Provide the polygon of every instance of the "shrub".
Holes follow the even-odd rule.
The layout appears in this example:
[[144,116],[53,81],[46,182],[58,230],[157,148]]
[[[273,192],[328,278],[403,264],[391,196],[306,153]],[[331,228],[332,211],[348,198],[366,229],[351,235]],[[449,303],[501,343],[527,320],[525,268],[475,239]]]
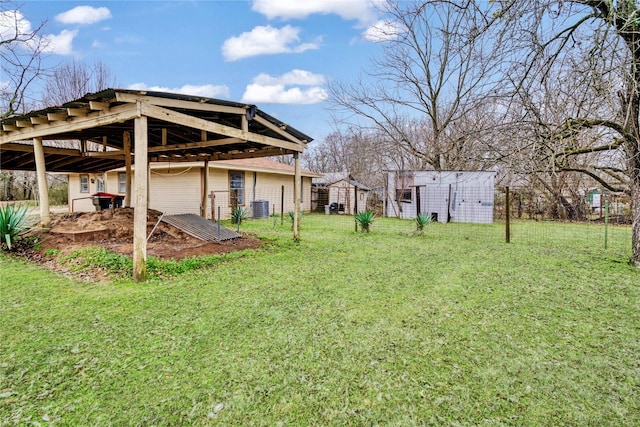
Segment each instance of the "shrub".
[[25,205],[8,204],[4,206],[0,206],[0,244],[3,248],[5,247],[9,250],[11,250],[14,243],[28,227],[26,223],[28,207]]
[[241,223],[242,221],[248,217],[248,210],[244,208],[235,208],[232,212],[231,217],[232,223],[235,224]]
[[361,227],[361,232],[365,233],[370,231],[370,228],[374,221],[375,217],[375,212],[368,210],[364,210],[366,211],[356,213],[354,217],[356,221]]
[[421,213],[415,218],[416,226],[416,231],[417,233],[421,233],[423,232],[425,227],[429,225],[432,221],[432,217],[430,213]]

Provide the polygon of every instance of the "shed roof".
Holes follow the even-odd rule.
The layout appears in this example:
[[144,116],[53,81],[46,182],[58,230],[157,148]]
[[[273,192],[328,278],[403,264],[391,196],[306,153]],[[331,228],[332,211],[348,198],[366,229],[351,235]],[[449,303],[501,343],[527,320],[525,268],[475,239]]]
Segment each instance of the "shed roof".
[[365,191],[370,191],[370,188],[354,179],[352,175],[351,175],[346,172],[332,172],[328,173],[324,173],[322,176],[313,179],[313,184],[329,186],[341,181],[347,181],[355,187]]
[[[120,89],[106,89],[60,105],[2,119],[0,131],[0,169],[35,170],[32,138],[42,138],[47,172],[102,172],[125,165],[125,132],[133,139],[135,118],[147,116],[148,157],[151,162],[178,161],[224,160],[281,155],[302,151],[312,138],[252,105],[224,100],[163,92]],[[61,141],[74,148],[60,148]]]

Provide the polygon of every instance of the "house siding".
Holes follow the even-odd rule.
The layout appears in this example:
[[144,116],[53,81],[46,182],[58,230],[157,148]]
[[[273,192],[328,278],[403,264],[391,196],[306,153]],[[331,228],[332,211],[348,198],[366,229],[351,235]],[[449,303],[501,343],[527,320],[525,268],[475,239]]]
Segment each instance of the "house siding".
[[[190,167],[152,168],[150,176],[150,195],[149,208],[170,214],[180,214],[185,213],[200,214],[201,194],[201,174],[202,166],[188,166]],[[284,185],[284,212],[294,211],[293,194],[294,175],[262,172],[258,171],[244,170],[245,176],[244,180],[245,202],[241,207],[248,208],[251,217],[251,201],[264,200],[269,201],[269,212],[279,214],[281,210],[282,189]],[[220,215],[223,220],[231,217],[229,193],[229,170],[244,171],[240,169],[209,168],[208,174],[209,184],[209,193],[214,192],[215,217],[218,217],[218,207],[220,207]],[[80,193],[80,174],[69,174],[69,197],[70,209],[72,199],[87,197],[96,192],[96,183],[92,184],[90,175],[89,193]],[[311,177],[302,177],[302,197],[301,210],[308,212],[311,208]],[[118,171],[106,172],[104,192],[125,195],[118,192]],[[96,209],[89,198],[74,201],[73,208],[75,212],[92,211]],[[212,219],[211,198],[207,194],[205,211],[207,218]],[[132,189],[132,200],[135,200],[135,189]]]

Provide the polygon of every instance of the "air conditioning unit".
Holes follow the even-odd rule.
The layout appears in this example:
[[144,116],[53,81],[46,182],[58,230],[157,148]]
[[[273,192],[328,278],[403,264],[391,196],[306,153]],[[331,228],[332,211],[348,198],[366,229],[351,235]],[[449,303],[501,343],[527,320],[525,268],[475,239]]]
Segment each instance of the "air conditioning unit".
[[269,218],[269,200],[256,200],[251,202],[252,218],[256,219],[263,218]]

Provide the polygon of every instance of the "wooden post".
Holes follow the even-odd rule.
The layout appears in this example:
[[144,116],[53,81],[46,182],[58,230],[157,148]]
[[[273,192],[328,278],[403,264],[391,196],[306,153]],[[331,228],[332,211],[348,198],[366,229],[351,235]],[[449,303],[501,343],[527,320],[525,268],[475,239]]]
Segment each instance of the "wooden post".
[[354,215],[358,213],[358,190],[357,186],[354,185],[354,206],[353,213]]
[[125,165],[126,175],[125,188],[125,192],[124,207],[131,207],[132,205],[131,192],[132,188],[131,183],[131,166],[131,139],[129,130],[123,133],[123,150],[125,154]]
[[209,197],[211,201],[210,203],[211,207],[211,217],[212,221],[215,221],[216,219],[215,208],[215,195],[214,191],[211,191],[209,195]]
[[147,247],[146,243],[147,225],[147,210],[148,206],[147,202],[148,180],[148,149],[147,116],[140,116],[134,120],[135,164],[135,189],[134,222],[133,253],[133,279],[138,282],[142,282],[146,281],[146,269]]
[[300,239],[300,195],[301,191],[300,187],[301,175],[301,171],[299,153],[297,152],[293,152],[294,160],[295,173],[294,182],[294,208],[293,231],[293,238],[297,243]]
[[200,212],[202,217],[206,219],[207,215],[207,198],[209,190],[208,191],[209,177],[209,161],[204,159],[204,164],[201,173],[201,208]]
[[281,187],[281,203],[280,207],[281,219],[281,225],[283,225],[284,215],[284,201],[285,191],[285,187],[283,184]]
[[506,189],[505,198],[505,203],[506,225],[505,232],[506,234],[506,243],[510,243],[510,197],[509,188],[507,185]]
[[49,204],[48,185],[46,175],[46,169],[43,146],[41,136],[33,139],[35,161],[36,165],[38,188],[39,194],[40,206],[41,226],[46,227],[50,224],[50,219]]

